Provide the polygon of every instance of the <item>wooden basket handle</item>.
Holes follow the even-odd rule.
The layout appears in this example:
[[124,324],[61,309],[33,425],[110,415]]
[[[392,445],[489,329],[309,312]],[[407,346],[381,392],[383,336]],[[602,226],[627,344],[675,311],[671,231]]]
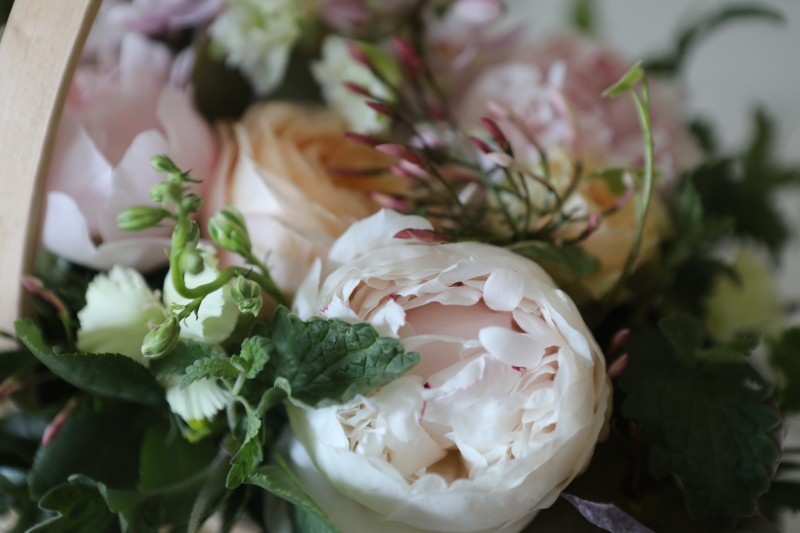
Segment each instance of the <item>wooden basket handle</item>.
[[72,77],[85,41],[102,0],[16,0],[0,44],[0,320],[0,330],[13,333],[13,322],[29,309],[28,299],[19,281],[21,275],[31,272],[39,233],[42,199],[48,167],[58,125]]

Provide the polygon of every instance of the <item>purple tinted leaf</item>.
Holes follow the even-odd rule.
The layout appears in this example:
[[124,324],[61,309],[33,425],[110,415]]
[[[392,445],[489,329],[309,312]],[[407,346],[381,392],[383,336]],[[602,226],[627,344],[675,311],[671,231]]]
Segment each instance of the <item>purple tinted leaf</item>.
[[655,533],[641,524],[629,515],[614,505],[589,501],[566,494],[560,495],[572,504],[581,514],[585,518],[591,523],[603,529],[612,533]]

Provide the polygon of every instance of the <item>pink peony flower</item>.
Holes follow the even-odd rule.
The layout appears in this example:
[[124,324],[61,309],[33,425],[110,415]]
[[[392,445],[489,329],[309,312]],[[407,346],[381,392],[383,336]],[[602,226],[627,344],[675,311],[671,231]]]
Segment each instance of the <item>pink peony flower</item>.
[[[562,35],[522,47],[509,60],[486,69],[467,91],[458,108],[459,117],[465,125],[478,125],[481,117],[491,114],[498,120],[518,152],[535,158],[533,147],[503,114],[506,109],[516,114],[544,148],[563,146],[571,148],[574,155],[580,155],[589,166],[639,166],[642,162],[642,134],[635,108],[629,98],[606,99],[601,93],[625,75],[631,64],[613,50],[596,40],[570,35]],[[651,108],[658,166],[666,179],[691,165],[698,156],[697,148],[684,125],[680,86],[664,82],[651,80]]]
[[122,40],[118,65],[107,71],[95,65],[81,65],[75,75],[58,132],[47,183],[47,193],[41,239],[45,248],[74,262],[97,269],[107,269],[116,264],[147,270],[167,262],[163,250],[170,246],[170,228],[156,228],[140,233],[125,233],[117,228],[116,219],[119,212],[130,206],[151,203],[148,196],[149,189],[164,178],[150,167],[149,160],[153,154],[167,154],[182,168],[190,169],[196,178],[203,180],[211,176],[217,157],[217,141],[210,129],[194,108],[189,94],[169,83],[173,61],[167,48],[135,33],[129,33]]

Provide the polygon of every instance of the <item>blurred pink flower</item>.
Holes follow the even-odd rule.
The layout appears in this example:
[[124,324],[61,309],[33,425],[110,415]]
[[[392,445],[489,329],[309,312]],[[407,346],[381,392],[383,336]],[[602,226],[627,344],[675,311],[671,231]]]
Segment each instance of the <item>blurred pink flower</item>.
[[194,109],[190,96],[183,90],[169,83],[173,64],[172,56],[164,45],[152,42],[140,34],[129,33],[122,40],[118,65],[108,70],[92,65],[82,65],[76,72],[58,132],[48,177],[44,220],[42,228],[42,245],[47,249],[72,261],[92,268],[107,269],[116,264],[148,270],[166,262],[164,250],[170,246],[170,228],[156,228],[140,233],[125,233],[117,228],[116,219],[119,212],[131,206],[151,203],[148,196],[149,189],[164,178],[150,167],[149,160],[153,154],[167,154],[182,168],[191,170],[195,177],[202,180],[209,178],[213,172],[218,152],[217,140],[209,127]]
[[[481,117],[490,115],[497,119],[519,153],[535,158],[535,149],[506,115],[507,110],[516,115],[544,148],[559,146],[570,148],[574,155],[580,155],[589,166],[639,166],[642,162],[642,133],[635,107],[629,98],[603,99],[602,92],[620,79],[632,64],[612,49],[599,41],[573,35],[562,35],[520,47],[513,56],[504,62],[485,69],[468,90],[458,106],[459,119],[466,125],[478,125]],[[681,85],[651,79],[651,111],[657,162],[663,175],[667,180],[696,161],[699,151],[685,126]]]
[[224,0],[132,0],[128,2],[118,2],[108,12],[109,22],[116,24],[125,29],[150,34],[170,30],[178,30],[202,25],[213,19],[221,8]]

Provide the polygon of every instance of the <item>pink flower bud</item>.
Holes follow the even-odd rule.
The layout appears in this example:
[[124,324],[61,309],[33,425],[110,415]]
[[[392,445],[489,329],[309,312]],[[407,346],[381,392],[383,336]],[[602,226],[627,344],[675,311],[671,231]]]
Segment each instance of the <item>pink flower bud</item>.
[[45,429],[42,438],[42,446],[46,446],[54,440],[60,432],[66,422],[77,406],[77,402],[74,399],[69,401],[66,405],[55,417]]
[[397,144],[382,144],[374,147],[379,151],[388,155],[402,159],[403,159],[413,164],[423,167],[427,166],[425,159],[417,153],[412,151],[401,145]]
[[401,212],[406,212],[411,209],[409,202],[405,199],[378,192],[372,192],[370,195],[371,199],[380,206],[386,208],[395,210]]
[[452,239],[448,236],[440,234],[430,230],[415,229],[407,228],[396,233],[393,238],[398,239],[410,240],[411,239],[427,244],[440,244],[452,242]]
[[385,104],[378,102],[367,102],[367,105],[372,109],[378,113],[390,117],[395,117],[395,111],[389,106]]
[[415,180],[419,178],[401,166],[399,165],[390,165],[390,171],[395,175],[399,177],[411,180]]
[[599,226],[600,218],[599,214],[594,213],[589,216],[586,227],[579,238],[586,238],[596,231]]
[[401,58],[408,71],[414,73],[419,72],[422,68],[422,62],[420,57],[412,44],[405,40],[397,36],[393,36],[392,38],[394,46]]
[[485,155],[492,162],[499,166],[506,168],[513,166],[514,160],[511,156],[505,153],[497,152],[492,152]]
[[354,42],[348,41],[346,45],[349,53],[354,59],[372,71],[376,70],[374,65],[364,51]]
[[482,140],[476,137],[470,137],[470,141],[480,150],[484,153],[487,154],[494,152],[494,150],[486,143]]
[[609,357],[613,356],[620,352],[624,347],[629,339],[631,333],[631,329],[625,328],[616,333],[608,350],[606,355]]
[[343,82],[343,86],[350,91],[355,94],[362,96],[369,97],[374,97],[364,86],[351,82]]
[[506,153],[510,150],[510,144],[499,125],[492,119],[487,117],[485,117],[480,119],[482,124]]
[[354,142],[372,147],[374,147],[382,143],[382,141],[373,137],[352,132],[346,132],[344,135],[345,137]]
[[627,366],[629,358],[627,353],[621,356],[610,365],[608,369],[608,374],[611,379],[616,379],[620,377],[624,371]]
[[39,296],[54,307],[61,318],[69,317],[69,311],[67,307],[55,293],[46,289],[42,281],[35,277],[31,276],[22,276],[20,280],[24,287],[31,293],[36,296]]

